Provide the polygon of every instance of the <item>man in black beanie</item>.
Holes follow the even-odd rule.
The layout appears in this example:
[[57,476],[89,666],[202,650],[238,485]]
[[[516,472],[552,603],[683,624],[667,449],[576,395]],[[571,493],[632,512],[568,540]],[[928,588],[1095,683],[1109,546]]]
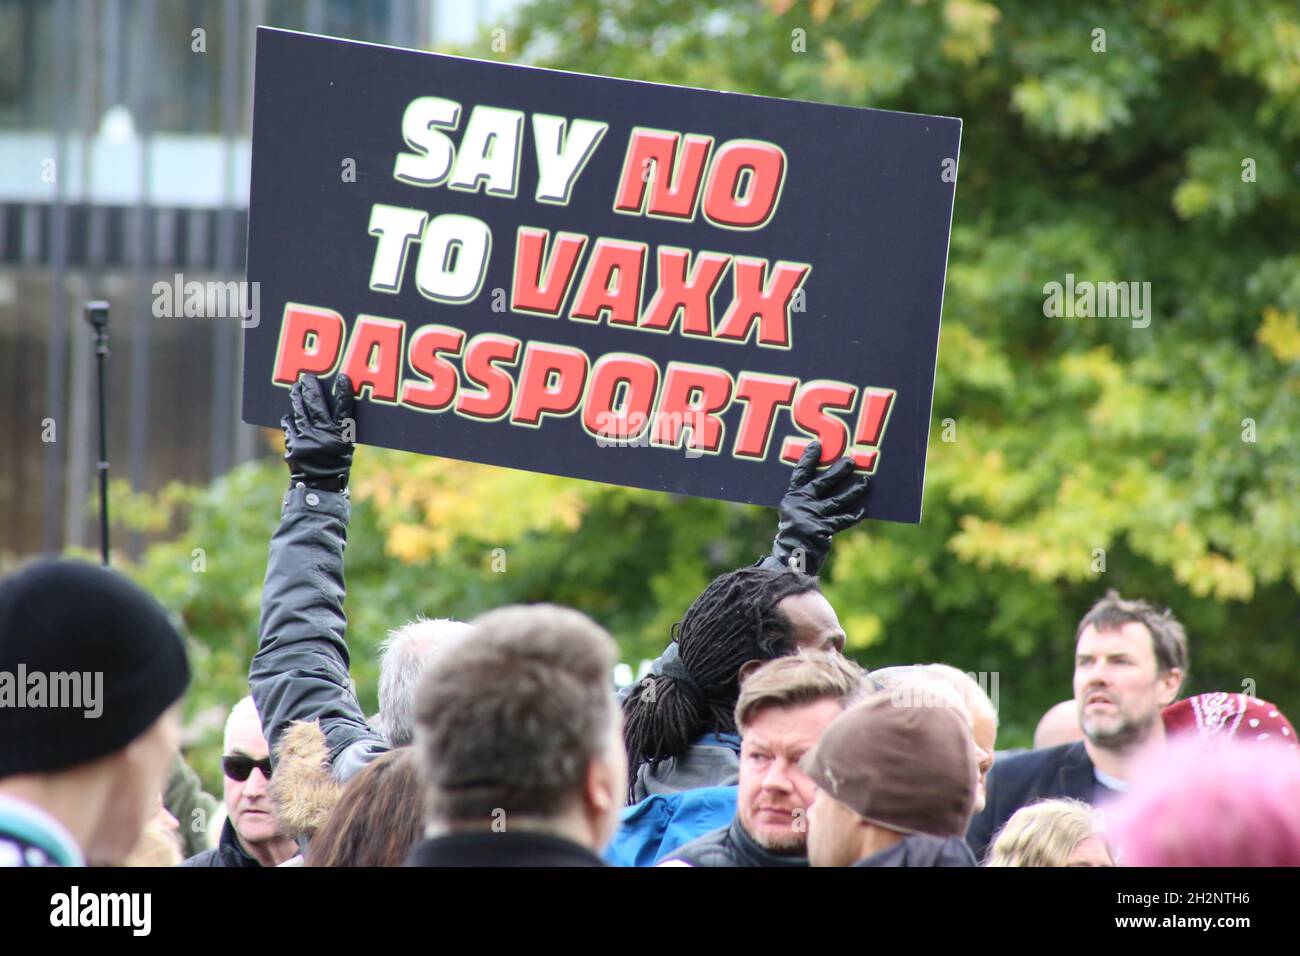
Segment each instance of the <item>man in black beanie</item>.
[[104,865],[118,864],[134,847],[146,822],[153,815],[180,737],[180,701],[190,677],[183,642],[152,597],[117,573],[82,562],[60,560],[36,563],[0,581],[0,795],[0,867]]

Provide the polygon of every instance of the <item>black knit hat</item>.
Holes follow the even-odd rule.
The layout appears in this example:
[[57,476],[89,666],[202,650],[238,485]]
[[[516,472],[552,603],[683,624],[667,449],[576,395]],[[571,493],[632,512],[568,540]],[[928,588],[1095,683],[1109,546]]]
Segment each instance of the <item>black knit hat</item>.
[[85,562],[58,560],[35,563],[0,582],[0,777],[60,770],[113,753],[140,736],[184,693],[190,678],[183,642],[159,605],[148,594],[120,574]]

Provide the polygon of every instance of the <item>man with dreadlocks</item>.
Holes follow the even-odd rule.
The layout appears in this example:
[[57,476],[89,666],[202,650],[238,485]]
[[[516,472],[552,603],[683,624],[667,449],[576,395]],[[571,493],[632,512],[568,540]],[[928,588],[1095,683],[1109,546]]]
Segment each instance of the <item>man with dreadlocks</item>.
[[832,535],[857,523],[866,515],[863,502],[870,480],[853,476],[853,461],[842,459],[817,476],[820,444],[812,441],[793,472],[790,487],[779,507],[780,524],[771,554],[756,566],[732,571],[715,579],[673,628],[673,642],[645,678],[624,693],[625,738],[629,756],[629,804],[653,795],[736,783],[741,742],[733,719],[741,679],[764,662],[793,653],[800,648],[840,652],[846,636],[831,605],[822,594],[815,576],[828,555]]

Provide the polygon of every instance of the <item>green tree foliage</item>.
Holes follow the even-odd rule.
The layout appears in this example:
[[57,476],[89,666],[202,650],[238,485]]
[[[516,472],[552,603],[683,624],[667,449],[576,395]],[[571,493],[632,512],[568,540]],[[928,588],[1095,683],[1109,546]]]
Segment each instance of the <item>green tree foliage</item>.
[[[1300,714],[1296,630],[1300,617],[1300,230],[1300,11],[1291,0],[1077,3],[1030,0],[830,0],[729,3],[713,0],[537,0],[500,34],[467,53],[583,72],[817,101],[958,116],[965,120],[941,339],[924,520],[919,527],[870,523],[842,536],[824,579],[846,628],[851,652],[870,665],[943,659],[969,671],[998,672],[1004,746],[1024,745],[1041,710],[1069,695],[1075,621],[1108,586],[1171,606],[1189,628],[1194,666],[1189,690],[1253,690]],[[386,629],[416,614],[466,616],[507,600],[554,600],[584,608],[613,630],[631,663],[658,651],[672,623],[713,574],[753,560],[771,539],[773,512],[364,449],[359,452],[348,572],[355,673],[368,706],[373,706],[373,645]],[[265,547],[276,518],[283,473],[255,464],[186,499],[181,537],[152,548],[139,573],[183,618],[202,655],[194,707],[232,700],[252,648]],[[1150,322],[1045,315],[1046,285],[1070,274],[1079,281],[1151,283]],[[207,547],[206,577],[190,572],[190,551]]]
[[[1243,680],[1293,712],[1300,707],[1295,627],[1300,616],[1300,324],[1300,188],[1300,9],[1285,0],[1169,4],[839,0],[685,3],[668,0],[543,0],[525,10],[517,31],[519,60],[573,70],[826,102],[960,116],[964,124],[923,523],[919,528],[878,525],[850,533],[838,545],[826,587],[866,662],[944,659],[973,671],[999,671],[1007,743],[1020,743],[1045,705],[1068,695],[1074,623],[1107,586],[1169,604],[1188,624],[1193,650],[1193,689],[1241,689]],[[1150,326],[1114,318],[1045,317],[1045,285],[1070,274],[1081,280],[1150,282]]]

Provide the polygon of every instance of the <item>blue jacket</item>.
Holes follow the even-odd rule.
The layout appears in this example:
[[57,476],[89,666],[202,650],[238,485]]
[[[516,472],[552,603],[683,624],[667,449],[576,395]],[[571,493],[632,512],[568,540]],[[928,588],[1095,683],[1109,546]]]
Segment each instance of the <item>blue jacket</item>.
[[616,866],[639,867],[652,867],[687,843],[704,834],[730,824],[736,812],[737,786],[718,786],[694,789],[668,794],[656,794],[624,809],[621,814],[621,824],[604,855],[606,862]]

